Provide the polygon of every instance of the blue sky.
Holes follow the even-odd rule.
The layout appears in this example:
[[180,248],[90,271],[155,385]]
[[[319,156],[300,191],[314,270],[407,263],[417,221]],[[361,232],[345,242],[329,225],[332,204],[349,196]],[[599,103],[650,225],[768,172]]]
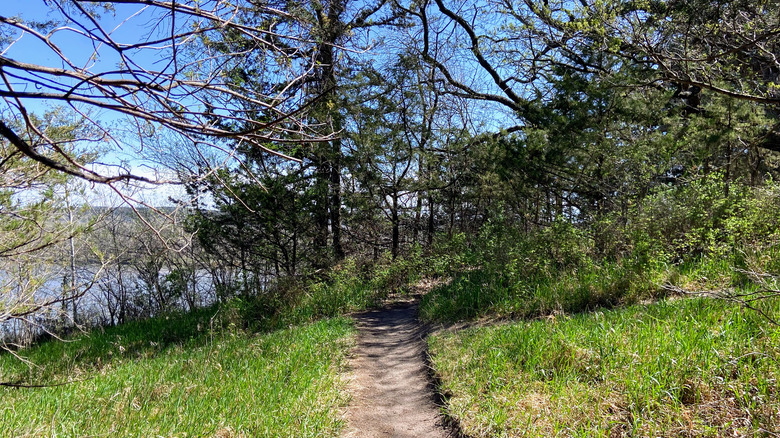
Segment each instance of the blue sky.
[[[50,35],[52,43],[61,49],[66,58],[78,67],[87,69],[92,72],[110,71],[115,69],[120,59],[113,50],[97,46],[72,23],[62,22],[56,31]],[[147,12],[136,15],[143,7],[138,6],[116,5],[116,13],[100,11],[100,25],[120,43],[143,41],[154,29],[150,30],[151,15]],[[22,62],[57,68],[70,69],[58,54],[39,39],[14,29],[14,34],[8,36],[9,26],[1,25],[6,37],[11,36],[11,44],[0,46],[2,56]],[[135,150],[141,148],[131,136],[114,130],[125,117],[109,111],[93,109],[91,115],[104,126],[115,126],[112,130],[117,140],[125,143],[121,150],[113,146],[100,160],[108,164],[124,162],[133,168],[133,173],[149,177],[154,176],[154,169],[150,163],[141,161]],[[0,0],[0,16],[18,18],[27,21],[45,22],[52,19],[61,20],[63,15],[41,0]],[[63,103],[39,99],[27,99],[23,101],[27,110],[39,115]],[[159,187],[152,191],[148,189],[142,194],[156,204],[164,204],[168,196],[179,192],[168,187]],[[134,53],[134,59],[145,64],[145,68],[155,68],[160,60],[159,52]],[[18,91],[41,91],[24,79],[11,79],[12,87]],[[5,117],[13,117],[19,111],[12,105],[2,104],[0,110]],[[88,110],[87,105],[76,105],[81,110]],[[0,83],[0,89],[7,89],[6,84]],[[128,16],[133,18],[125,22]],[[109,169],[104,166],[98,169]]]
[[[49,20],[56,20],[60,22],[56,29],[47,35],[50,40],[75,67],[85,69],[93,73],[97,73],[115,70],[121,59],[114,50],[95,43],[74,23],[63,22],[63,15],[41,0],[9,1],[0,1],[0,15],[6,17],[19,17],[26,21],[45,22]],[[3,56],[22,62],[55,68],[70,69],[60,55],[38,38],[32,35],[3,25],[3,32],[13,31],[11,43],[0,47]],[[142,14],[124,23],[124,18],[132,16],[143,8],[137,6],[117,5],[116,13],[101,11],[99,24],[115,38],[117,42],[124,43],[137,42],[143,39],[142,35],[149,33],[146,27],[149,17]],[[25,104],[31,110],[40,113],[51,108],[56,102],[25,100]],[[10,81],[17,91],[35,91],[30,83],[19,79]],[[158,59],[152,58],[150,53],[134,53],[133,58],[146,64],[154,64]],[[5,84],[0,84],[0,89],[6,89]],[[83,25],[86,20],[79,20]]]
[[[67,58],[74,62],[77,67],[87,68],[94,73],[114,70],[120,59],[113,51],[105,47],[97,47],[97,59],[91,57],[96,51],[96,47],[89,38],[79,33],[78,27],[72,23],[65,23],[52,35],[52,42],[60,47]],[[101,13],[100,25],[120,43],[144,41],[149,33],[170,31],[170,26],[161,25],[155,30],[151,14],[147,11],[134,16],[143,7],[135,5],[116,5],[116,13],[106,12]],[[58,68],[67,68],[61,58],[51,49],[31,35],[25,35],[9,48],[0,48],[4,56],[20,61]],[[19,16],[23,19],[41,21],[62,17],[58,12],[52,12],[51,7],[42,0],[0,0],[0,15],[7,17]],[[134,155],[134,149],[141,149],[139,145],[133,143],[132,136],[122,134],[116,131],[115,137],[124,141],[127,146],[121,154],[115,148],[102,160],[109,163],[121,160],[129,160],[131,165],[141,173],[152,174],[150,167],[143,167],[138,155]],[[148,69],[162,69],[165,51],[155,51],[149,50],[142,53],[136,53],[134,57]],[[492,114],[494,117],[482,117],[477,120],[488,124],[487,129],[496,130],[509,124],[511,117],[486,105],[485,114]],[[107,124],[119,122],[120,118],[118,114],[99,110],[93,117]],[[35,102],[24,102],[30,110],[41,113],[52,106],[51,102],[39,100]],[[484,82],[480,69],[472,69],[467,57],[460,61],[465,68],[463,72],[467,78],[472,72],[476,73],[473,79]],[[385,48],[378,48],[371,53],[379,60],[385,56]],[[15,87],[32,87],[18,78]],[[13,112],[13,108],[7,105],[0,109],[3,113]],[[0,82],[0,89],[5,89],[5,85]],[[487,85],[488,89],[493,88],[488,80]],[[127,21],[123,21],[128,17],[132,17]]]
[[[131,16],[141,10],[140,6],[126,5],[116,5],[116,13],[101,11],[99,24],[120,41],[137,41],[141,35],[149,32],[145,27],[148,23],[149,17],[142,14],[123,24],[124,19]],[[87,65],[95,48],[85,36],[78,33],[80,29],[72,23],[62,23],[61,28],[52,35],[52,42],[60,47],[75,64],[82,66]],[[21,17],[24,21],[32,20],[42,22],[50,20],[62,20],[62,15],[42,0],[7,1],[0,2],[0,15],[7,17]],[[4,55],[16,59],[23,59],[53,67],[62,66],[59,57],[41,41],[29,35],[25,35],[13,44]],[[118,60],[115,56],[114,59],[100,59],[107,65]],[[109,51],[101,50],[100,55],[105,56],[111,55]]]

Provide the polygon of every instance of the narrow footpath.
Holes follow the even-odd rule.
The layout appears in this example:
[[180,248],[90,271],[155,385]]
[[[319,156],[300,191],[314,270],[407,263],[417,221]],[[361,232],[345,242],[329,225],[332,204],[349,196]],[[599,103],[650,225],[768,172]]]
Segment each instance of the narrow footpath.
[[353,376],[350,385],[352,399],[346,413],[348,425],[344,436],[351,438],[420,437],[443,438],[451,436],[444,424],[429,384],[429,378],[424,356],[425,352],[424,331],[417,319],[417,303],[407,302],[368,312],[355,316],[359,333],[351,365]]

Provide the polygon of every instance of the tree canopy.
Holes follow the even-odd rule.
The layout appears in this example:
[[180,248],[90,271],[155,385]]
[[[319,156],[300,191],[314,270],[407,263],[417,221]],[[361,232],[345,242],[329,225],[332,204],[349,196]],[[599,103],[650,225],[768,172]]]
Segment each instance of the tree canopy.
[[[56,196],[31,196],[78,179],[107,186],[132,202],[131,185],[172,181],[187,188],[174,201],[187,215],[170,238],[193,248],[189,265],[177,256],[147,261],[150,301],[169,303],[167,291],[194,303],[195,259],[222,293],[232,287],[247,294],[264,292],[272,281],[318,274],[350,257],[378,260],[458,241],[463,237],[510,229],[522,241],[543,245],[549,260],[564,263],[573,252],[547,240],[551,232],[565,239],[588,236],[590,256],[620,260],[650,253],[676,260],[735,243],[726,233],[743,198],[766,199],[759,193],[775,181],[780,150],[780,4],[775,0],[616,0],[352,1],[348,0],[266,1],[51,0],[29,9],[0,13],[0,138],[0,214],[15,219],[3,223],[0,256],[9,259],[15,250],[38,251],[72,237]],[[152,246],[139,237],[139,253],[152,257]],[[123,288],[111,286],[105,296],[113,300]],[[137,210],[141,222],[153,223]]]

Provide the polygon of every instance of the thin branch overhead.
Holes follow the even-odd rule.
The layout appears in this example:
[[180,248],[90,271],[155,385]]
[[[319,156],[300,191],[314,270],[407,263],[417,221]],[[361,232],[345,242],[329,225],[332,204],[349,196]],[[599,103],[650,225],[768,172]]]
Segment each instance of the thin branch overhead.
[[[93,143],[132,144],[141,152],[144,148],[144,134],[155,135],[165,132],[185,138],[200,146],[218,151],[230,149],[224,142],[239,143],[295,161],[273,145],[287,142],[302,143],[328,141],[331,136],[307,125],[306,112],[312,100],[298,91],[315,66],[300,55],[293,60],[291,53],[305,53],[311,43],[293,29],[280,29],[280,11],[255,5],[214,0],[171,2],[148,0],[125,0],[112,2],[113,10],[103,12],[101,2],[54,0],[47,2],[55,19],[47,23],[26,22],[19,18],[0,16],[0,29],[7,38],[0,42],[0,98],[4,104],[0,136],[29,158],[58,171],[96,183],[136,182],[152,183],[161,181],[135,174],[131,171],[111,172],[91,169],[55,141],[46,137],[31,114],[56,105],[67,105],[85,117],[85,123],[95,126]],[[231,75],[250,58],[252,63],[261,66],[257,71],[270,86],[261,89],[237,86]],[[237,19],[242,8],[256,9],[257,22],[250,25]],[[127,130],[109,129],[108,124],[137,126],[137,139],[127,139]]]

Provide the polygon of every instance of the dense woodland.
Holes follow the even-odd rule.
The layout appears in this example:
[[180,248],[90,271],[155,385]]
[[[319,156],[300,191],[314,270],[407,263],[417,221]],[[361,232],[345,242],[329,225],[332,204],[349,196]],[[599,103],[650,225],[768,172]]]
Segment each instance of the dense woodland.
[[[730,280],[651,278],[646,273],[703,260],[727,260],[737,283],[754,281],[771,288],[777,271],[778,170],[780,147],[780,5],[774,1],[667,0],[423,2],[287,1],[189,2],[125,1],[111,2],[49,1],[50,16],[0,15],[0,93],[3,99],[0,151],[0,322],[51,330],[76,323],[114,324],[175,309],[191,309],[232,298],[285,295],[284,287],[301,293],[346,266],[360,277],[409,258],[427,266],[480,267],[501,283],[603,269],[617,270],[613,291],[585,301],[590,307],[696,289],[731,290]],[[131,6],[145,6],[147,26],[135,41],[122,41],[103,28],[112,20],[122,20]],[[82,46],[79,50],[124,60],[114,67],[95,62],[81,69],[74,47],[60,50],[57,37],[71,31],[105,47]],[[59,68],[13,50],[24,39],[38,40],[59,56]],[[168,181],[181,188],[164,207],[143,201],[139,193]],[[154,177],[144,176],[128,162],[101,166],[125,148],[158,170]],[[120,198],[109,202],[92,194],[96,185]],[[147,51],[153,48],[167,64],[156,67]]]

